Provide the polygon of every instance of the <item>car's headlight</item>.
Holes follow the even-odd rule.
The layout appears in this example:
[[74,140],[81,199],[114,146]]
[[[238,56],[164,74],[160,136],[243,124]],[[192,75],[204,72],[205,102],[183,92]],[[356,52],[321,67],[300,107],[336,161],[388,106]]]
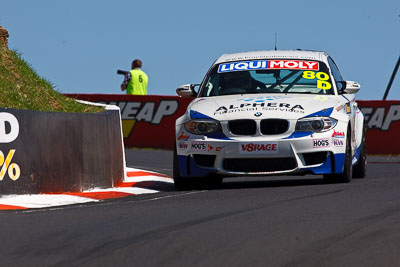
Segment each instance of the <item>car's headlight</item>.
[[193,134],[200,135],[206,135],[211,133],[220,132],[221,130],[221,126],[219,122],[214,120],[196,119],[188,121],[184,125],[185,129],[189,132]]
[[296,124],[295,130],[298,131],[307,131],[320,132],[324,132],[329,130],[335,127],[337,123],[337,120],[329,117],[309,117],[311,118],[307,118],[299,119]]

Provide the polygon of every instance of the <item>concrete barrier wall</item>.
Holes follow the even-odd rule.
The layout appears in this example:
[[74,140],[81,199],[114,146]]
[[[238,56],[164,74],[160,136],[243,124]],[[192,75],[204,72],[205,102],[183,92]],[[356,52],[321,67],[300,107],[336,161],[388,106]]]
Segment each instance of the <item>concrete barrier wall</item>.
[[96,187],[107,188],[119,183],[124,179],[124,165],[120,115],[118,110],[111,110],[93,114],[83,114],[35,111],[0,108],[0,194],[13,194],[71,192],[78,192]]

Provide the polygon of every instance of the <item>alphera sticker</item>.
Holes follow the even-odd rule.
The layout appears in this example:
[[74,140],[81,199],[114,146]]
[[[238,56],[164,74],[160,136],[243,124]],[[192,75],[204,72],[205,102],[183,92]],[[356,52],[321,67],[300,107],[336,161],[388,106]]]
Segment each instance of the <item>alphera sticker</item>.
[[312,61],[288,60],[255,60],[253,61],[245,61],[224,63],[220,64],[218,69],[218,73],[249,70],[274,69],[287,69],[310,70],[319,70],[319,63]]

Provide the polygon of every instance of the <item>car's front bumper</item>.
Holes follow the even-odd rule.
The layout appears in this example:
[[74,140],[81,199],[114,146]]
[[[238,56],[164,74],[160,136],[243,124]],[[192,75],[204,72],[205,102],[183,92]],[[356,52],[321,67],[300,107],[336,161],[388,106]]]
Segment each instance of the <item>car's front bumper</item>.
[[285,137],[267,137],[263,136],[255,137],[241,137],[221,139],[191,136],[189,140],[177,140],[177,153],[179,170],[181,175],[188,177],[206,176],[209,173],[217,173],[228,176],[259,175],[277,175],[307,173],[322,174],[343,173],[346,136],[334,136],[333,130],[323,133],[295,133]]

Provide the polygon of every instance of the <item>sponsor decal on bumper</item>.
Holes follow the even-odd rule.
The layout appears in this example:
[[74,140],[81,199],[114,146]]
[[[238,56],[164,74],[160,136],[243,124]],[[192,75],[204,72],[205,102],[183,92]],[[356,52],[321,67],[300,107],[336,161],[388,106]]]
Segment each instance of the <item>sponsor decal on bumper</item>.
[[186,142],[178,142],[178,149],[181,150],[185,150],[185,152],[188,148],[188,143]]
[[313,148],[319,148],[330,147],[329,139],[327,138],[323,138],[321,139],[315,139],[311,140],[313,141]]
[[341,139],[332,138],[332,142],[331,140],[333,146],[336,147],[343,147],[344,145],[344,141],[345,140]]
[[207,146],[205,142],[192,141],[191,144],[190,150],[193,151],[207,151]]
[[279,147],[277,142],[248,142],[244,143],[239,143],[239,153],[242,154],[278,154],[279,152]]

